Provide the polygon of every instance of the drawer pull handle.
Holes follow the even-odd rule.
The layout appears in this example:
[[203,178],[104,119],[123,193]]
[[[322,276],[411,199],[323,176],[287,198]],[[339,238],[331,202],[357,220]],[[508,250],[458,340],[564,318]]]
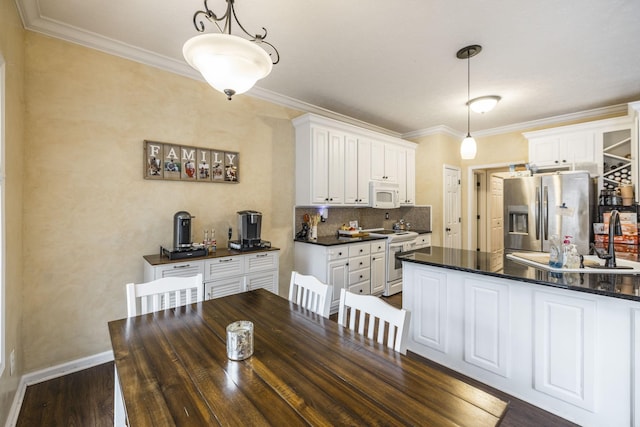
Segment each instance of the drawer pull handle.
[[173,266],[174,269],[179,269],[192,267],[188,264],[186,265]]
[[259,254],[255,256],[257,257],[266,257],[270,254],[266,254],[266,253],[264,254]]
[[229,262],[234,260],[231,258],[227,258],[229,259],[225,259],[219,260],[220,263],[225,262]]

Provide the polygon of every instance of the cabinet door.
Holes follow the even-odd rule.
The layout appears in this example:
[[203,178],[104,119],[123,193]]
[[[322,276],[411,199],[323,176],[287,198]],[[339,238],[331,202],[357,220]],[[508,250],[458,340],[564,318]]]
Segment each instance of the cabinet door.
[[205,294],[204,296],[207,300],[240,293],[244,291],[244,276],[236,276],[238,277],[226,278],[209,282],[205,282]]
[[385,181],[392,182],[396,183],[399,182],[399,157],[401,153],[401,148],[391,144],[385,144],[384,155],[384,163],[385,175],[384,177]]
[[312,203],[322,204],[327,202],[329,198],[329,130],[313,126],[312,130],[311,153],[311,199]]
[[373,180],[377,180],[379,181],[384,180],[385,174],[384,162],[385,148],[385,143],[378,141],[371,141],[371,155],[370,178]]
[[534,389],[589,411],[594,411],[595,382],[596,326],[596,301],[538,291],[534,293]]
[[561,136],[559,150],[559,159],[561,164],[582,163],[593,163],[596,161],[595,156],[595,131],[585,131],[583,132],[572,133]]
[[246,281],[245,285],[246,291],[251,291],[257,289],[263,288],[268,290],[273,293],[277,294],[276,289],[277,289],[278,273],[277,271],[268,271],[266,272],[250,274],[246,277]]
[[[359,139],[358,142],[357,176],[357,194],[358,192],[357,204],[365,205],[369,205],[369,185],[371,173],[371,141],[367,140]],[[347,169],[351,165],[347,162]]]
[[344,186],[345,182],[345,138],[343,134],[333,132],[329,132],[329,154],[328,177],[328,184],[329,204],[343,204],[345,192]]
[[449,330],[447,296],[447,275],[433,270],[414,269],[413,273],[414,287],[414,300],[406,305],[421,308],[412,312],[411,319],[413,335],[412,339],[417,343],[444,353],[448,353],[448,336]]
[[557,135],[551,137],[547,137],[532,139],[529,142],[529,163],[539,166],[549,166],[557,164],[558,162],[560,139]]
[[385,271],[386,261],[386,257],[384,252],[385,251],[371,254],[371,289],[370,293],[376,295],[381,294],[384,290],[386,280]]
[[504,377],[508,377],[510,340],[509,333],[510,329],[509,308],[509,286],[505,283],[497,283],[475,279],[464,279],[464,290],[465,294],[464,311],[465,326],[464,331],[464,361]]
[[358,165],[359,151],[359,143],[357,138],[348,134],[345,139],[345,160],[344,189],[344,200],[345,204],[357,204],[359,201],[358,175],[359,171],[357,165]]
[[406,204],[412,205],[416,203],[416,175],[415,167],[416,169],[415,160],[415,150],[411,149],[406,149],[406,161],[405,165],[406,169],[405,171],[406,181]]
[[341,289],[346,288],[348,279],[348,261],[344,260],[340,260],[327,263],[327,272],[328,284],[332,289],[332,301],[331,306],[333,310],[339,306],[340,296]]

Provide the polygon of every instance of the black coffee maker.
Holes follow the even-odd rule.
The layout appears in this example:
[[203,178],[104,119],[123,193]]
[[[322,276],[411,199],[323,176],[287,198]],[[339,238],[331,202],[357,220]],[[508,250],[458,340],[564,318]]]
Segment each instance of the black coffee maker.
[[173,238],[173,246],[175,251],[190,250],[193,246],[191,230],[191,220],[196,217],[190,215],[187,211],[179,211],[174,215]]
[[262,214],[259,212],[250,210],[238,211],[238,230],[239,238],[242,248],[250,248],[259,247],[261,244],[261,228]]

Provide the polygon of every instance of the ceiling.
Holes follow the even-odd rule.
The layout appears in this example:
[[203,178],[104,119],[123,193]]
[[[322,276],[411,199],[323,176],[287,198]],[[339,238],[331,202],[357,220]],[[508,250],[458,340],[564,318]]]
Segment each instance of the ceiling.
[[[467,61],[455,58],[457,50],[471,44],[482,44],[482,52],[471,59],[471,98],[496,94],[503,98],[494,110],[483,115],[471,112],[471,134],[578,112],[616,106],[640,99],[640,0],[548,0],[526,1],[492,0],[346,0],[270,0],[235,0],[235,7],[240,22],[250,33],[260,33],[263,26],[268,30],[267,40],[278,48],[281,58],[269,76],[259,82],[248,94],[306,111],[351,118],[374,125],[399,136],[414,136],[438,129],[457,134],[467,133]],[[192,22],[194,12],[204,8],[203,0],[15,0],[26,28],[198,79],[199,75],[183,61],[182,44],[197,33]],[[226,7],[224,0],[209,0],[209,8],[221,15]],[[225,97],[211,88],[211,97]],[[216,32],[214,25],[208,24],[206,32]]]

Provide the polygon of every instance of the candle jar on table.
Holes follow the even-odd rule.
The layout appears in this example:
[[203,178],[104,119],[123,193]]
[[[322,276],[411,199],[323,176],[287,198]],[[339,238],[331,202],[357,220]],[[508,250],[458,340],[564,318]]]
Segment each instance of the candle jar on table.
[[227,355],[230,360],[243,360],[251,356],[253,353],[254,342],[253,337],[253,323],[249,321],[237,321],[228,325],[226,329],[227,335]]

